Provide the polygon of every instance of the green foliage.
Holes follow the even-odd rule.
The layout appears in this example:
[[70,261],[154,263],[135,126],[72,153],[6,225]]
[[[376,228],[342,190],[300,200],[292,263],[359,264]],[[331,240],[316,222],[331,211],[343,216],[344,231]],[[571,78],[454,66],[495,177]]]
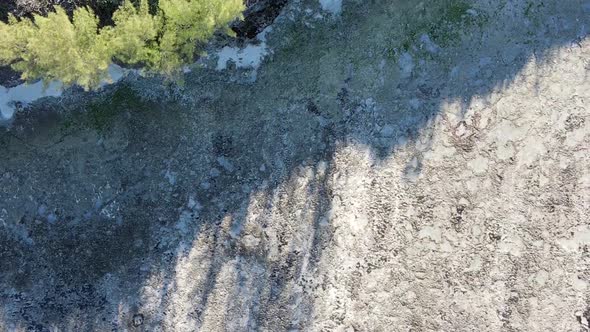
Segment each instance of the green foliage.
[[100,81],[106,78],[108,66],[111,62],[111,51],[108,45],[108,41],[103,34],[98,34],[98,19],[86,8],[79,8],[75,10],[72,23],[64,10],[60,7],[55,7],[55,12],[49,13],[47,17],[35,15],[33,20],[27,18],[19,21],[13,17],[9,18],[9,24],[0,24],[0,62],[4,64],[11,64],[14,69],[22,72],[22,78],[28,80],[42,78],[47,81],[57,79],[61,80],[66,86],[76,83],[87,89],[98,85]]
[[459,23],[465,19],[466,15],[468,15],[468,10],[470,9],[470,5],[466,2],[460,1],[452,1],[446,10],[446,16],[449,22]]
[[108,34],[111,45],[113,48],[113,56],[118,60],[127,64],[150,63],[156,58],[158,49],[156,41],[162,26],[160,17],[151,15],[149,11],[147,0],[142,0],[139,5],[138,9],[129,2],[122,5],[113,15],[114,27],[106,27],[102,30]]
[[72,21],[60,6],[46,16],[34,15],[33,19],[26,18],[19,20],[11,16],[8,23],[0,22],[0,65],[11,65],[14,69],[22,72],[23,79],[29,80],[42,79],[47,82],[56,79],[62,81],[66,85],[78,84],[86,89],[96,88],[103,80],[108,79],[108,67],[114,59],[127,64],[142,64],[147,72],[158,72],[170,76],[177,74],[183,65],[191,62],[199,46],[212,36],[218,30],[227,26],[232,21],[239,17],[244,7],[241,0],[160,0],[155,14],[150,13],[148,0],[140,0],[137,8],[128,0],[116,10],[112,19],[115,25],[99,28],[99,20],[90,8],[76,8]]
[[159,6],[162,18],[165,23],[162,30],[162,36],[159,42],[159,60],[152,65],[159,71],[169,74],[184,63],[188,62],[193,58],[197,44],[204,42],[217,30],[225,26],[239,14],[243,8],[242,0],[209,0],[205,1],[183,0],[160,0]]
[[106,96],[97,100],[93,100],[87,107],[87,111],[85,120],[83,124],[88,126],[102,133],[106,132],[112,125],[118,117],[122,115],[125,111],[131,110],[135,112],[141,111],[145,109],[149,109],[145,103],[133,90],[126,86],[122,86]]
[[422,34],[426,34],[431,38],[433,42],[440,46],[447,46],[452,45],[459,40],[466,29],[475,26],[481,26],[485,23],[487,19],[484,13],[477,14],[477,16],[470,15],[468,11],[471,7],[469,3],[463,0],[441,0],[427,5],[422,4],[414,9],[417,12],[413,15],[408,15],[411,19],[411,23],[406,23],[402,30],[403,34],[396,39],[400,41],[399,49],[403,51],[409,51],[414,43],[419,39]]
[[10,23],[6,24],[0,21],[0,63],[8,64],[19,58],[20,54],[24,52],[27,46],[28,41],[34,32],[34,26],[30,20],[19,21],[13,16],[9,16],[8,22]]

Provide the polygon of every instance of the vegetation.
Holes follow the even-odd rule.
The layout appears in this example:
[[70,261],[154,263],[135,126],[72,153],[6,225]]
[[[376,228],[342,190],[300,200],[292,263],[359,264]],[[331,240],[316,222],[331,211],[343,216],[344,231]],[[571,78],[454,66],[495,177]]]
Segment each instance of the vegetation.
[[420,3],[417,5],[410,3],[406,9],[408,19],[404,19],[400,20],[401,28],[398,34],[392,35],[391,40],[391,46],[386,51],[389,56],[394,57],[403,52],[411,51],[412,47],[424,34],[428,36],[432,42],[439,46],[448,46],[456,44],[461,38],[462,34],[473,32],[473,27],[481,27],[487,22],[488,18],[485,13],[476,11],[471,7],[470,2],[463,0],[439,0],[429,3]]
[[57,6],[47,16],[35,15],[31,18],[18,19],[11,15],[6,23],[0,22],[0,65],[9,65],[14,69],[22,72],[22,78],[28,80],[42,79],[46,82],[57,79],[68,85],[77,84],[86,89],[97,88],[101,81],[108,79],[108,66],[114,61],[132,65],[143,65],[145,72],[156,72],[171,76],[178,73],[183,65],[192,61],[199,47],[218,30],[223,29],[229,33],[228,24],[241,16],[244,6],[241,0],[160,0],[155,11],[151,12],[147,0],[139,0],[137,6],[130,1],[125,1],[114,13],[112,19],[113,25],[100,27],[98,19],[91,8],[85,7],[75,9],[71,20],[63,8]]

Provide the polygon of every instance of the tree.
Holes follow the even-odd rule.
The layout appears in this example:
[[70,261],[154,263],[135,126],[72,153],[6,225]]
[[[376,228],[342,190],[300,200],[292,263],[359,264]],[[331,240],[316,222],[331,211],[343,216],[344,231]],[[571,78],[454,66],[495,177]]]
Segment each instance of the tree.
[[211,37],[217,30],[225,28],[229,32],[228,24],[241,16],[244,6],[241,0],[160,0],[156,14],[151,14],[147,0],[140,0],[137,8],[128,0],[113,13],[114,25],[100,28],[98,19],[92,10],[86,7],[78,8],[74,11],[72,22],[62,7],[54,6],[55,11],[46,16],[34,15],[32,19],[26,18],[20,20],[11,15],[7,24],[0,21],[0,65],[11,65],[14,69],[22,72],[22,78],[26,80],[42,79],[47,82],[53,80],[61,80],[66,86],[77,84],[86,89],[97,88],[102,80],[108,79],[108,67],[115,59],[126,64],[139,64],[144,66],[146,73],[154,72],[172,76],[178,73],[182,66],[192,61],[199,47]]
[[194,55],[197,45],[202,43],[211,37],[216,30],[226,27],[226,32],[230,32],[226,25],[235,19],[243,9],[242,0],[209,0],[205,1],[183,0],[161,0],[159,4],[160,14],[164,22],[161,37],[159,41],[159,61],[153,65],[156,70],[169,74],[184,63],[191,61]]
[[113,49],[113,56],[118,60],[124,63],[131,64],[150,64],[156,61],[158,57],[158,45],[157,40],[162,28],[162,23],[161,16],[154,16],[149,13],[149,6],[147,0],[141,0],[138,9],[130,2],[125,2],[113,15],[114,27],[105,27],[101,32],[109,35],[109,41]]

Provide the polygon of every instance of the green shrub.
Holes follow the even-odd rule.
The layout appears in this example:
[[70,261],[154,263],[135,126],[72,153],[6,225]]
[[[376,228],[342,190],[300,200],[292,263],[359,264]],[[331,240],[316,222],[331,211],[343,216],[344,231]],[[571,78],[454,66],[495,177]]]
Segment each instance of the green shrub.
[[71,21],[63,9],[58,6],[45,17],[37,15],[19,20],[11,15],[7,24],[0,21],[0,65],[11,65],[14,69],[22,72],[23,79],[29,80],[42,79],[46,81],[58,79],[66,85],[78,84],[86,89],[96,88],[102,80],[108,79],[108,66],[115,60],[128,64],[139,64],[144,66],[146,72],[158,72],[170,76],[177,74],[182,66],[192,61],[199,46],[212,36],[218,29],[227,28],[229,23],[239,17],[244,7],[241,0],[160,0],[156,14],[150,14],[148,0],[140,0],[137,8],[128,0],[113,13],[114,25],[100,28],[98,19],[90,8],[76,8]]

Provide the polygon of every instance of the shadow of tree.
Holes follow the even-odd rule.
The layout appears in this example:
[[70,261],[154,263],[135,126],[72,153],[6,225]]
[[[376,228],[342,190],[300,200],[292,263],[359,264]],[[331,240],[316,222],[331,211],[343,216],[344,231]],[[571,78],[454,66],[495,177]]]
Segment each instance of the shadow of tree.
[[[180,93],[153,80],[130,81],[89,100],[66,105],[49,101],[33,107],[43,111],[22,114],[12,129],[0,134],[0,204],[2,228],[0,239],[1,328],[34,331],[72,330],[85,331],[131,328],[142,330],[299,330],[308,327],[314,316],[314,290],[327,284],[318,265],[324,250],[335,243],[329,217],[333,200],[332,183],[337,171],[333,158],[340,148],[354,144],[369,148],[376,164],[392,155],[400,145],[419,140],[428,145],[428,126],[447,103],[459,102],[466,111],[474,101],[493,104],[527,64],[551,61],[552,50],[571,46],[586,36],[585,26],[590,21],[581,1],[547,2],[541,7],[526,1],[479,1],[472,4],[448,0],[432,6],[409,1],[349,1],[341,18],[326,20],[292,6],[279,18],[271,42],[275,49],[253,83],[246,83],[252,72],[236,70],[226,74],[204,69],[189,77]],[[407,166],[404,176],[410,179],[420,173],[421,157],[418,153]]]

